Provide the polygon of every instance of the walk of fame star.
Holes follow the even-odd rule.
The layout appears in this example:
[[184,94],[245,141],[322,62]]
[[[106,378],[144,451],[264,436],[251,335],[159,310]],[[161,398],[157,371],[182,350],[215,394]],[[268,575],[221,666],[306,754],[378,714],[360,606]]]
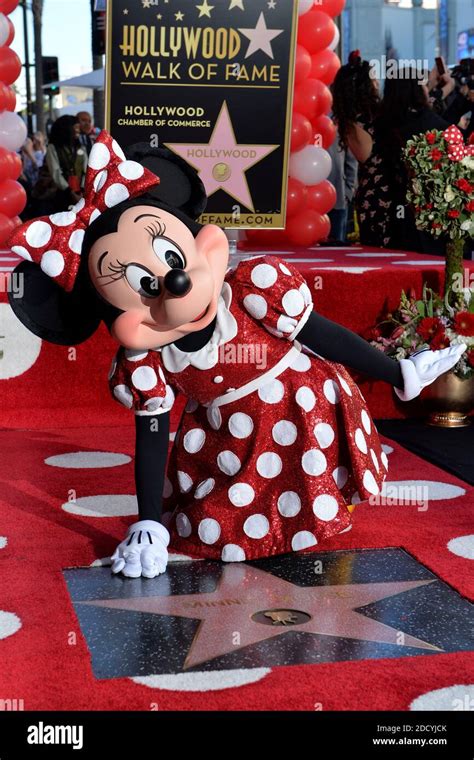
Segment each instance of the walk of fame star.
[[254,205],[245,172],[279,147],[278,145],[262,145],[238,144],[236,138],[227,103],[224,101],[210,140],[208,144],[202,143],[187,144],[165,143],[165,147],[169,148],[182,157],[197,170],[209,197],[219,189],[223,190],[240,204],[254,212]]
[[[359,609],[369,604],[433,583],[429,580],[307,587],[301,587],[254,567],[244,564],[225,565],[216,589],[209,593],[99,600],[83,602],[87,605],[198,620],[200,623],[186,657],[183,670],[204,664],[210,660],[263,641],[284,635],[297,627],[306,633],[399,645],[402,653],[404,646],[440,652],[439,648],[364,615]],[[260,609],[275,625],[262,625],[254,617]]]
[[267,29],[265,18],[262,11],[255,28],[239,28],[238,31],[251,40],[244,58],[247,58],[261,50],[274,60],[274,57],[271,41],[280,35],[285,31],[282,29]]

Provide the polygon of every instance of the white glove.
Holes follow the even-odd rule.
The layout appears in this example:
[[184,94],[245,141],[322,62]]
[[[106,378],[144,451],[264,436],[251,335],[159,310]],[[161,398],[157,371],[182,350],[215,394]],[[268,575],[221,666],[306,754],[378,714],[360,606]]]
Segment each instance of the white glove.
[[167,549],[170,539],[169,531],[161,524],[152,520],[142,520],[130,526],[124,540],[119,545],[111,557],[112,565],[112,572],[116,574],[122,572],[126,577],[135,578],[142,576],[149,578],[153,578],[160,574],[165,572],[168,559],[168,553]]
[[404,390],[395,389],[397,396],[404,401],[409,401],[417,397],[423,389],[435,381],[438,377],[452,369],[457,363],[467,348],[467,344],[457,344],[448,348],[435,351],[427,349],[413,355],[408,359],[402,359],[400,363],[404,384]]

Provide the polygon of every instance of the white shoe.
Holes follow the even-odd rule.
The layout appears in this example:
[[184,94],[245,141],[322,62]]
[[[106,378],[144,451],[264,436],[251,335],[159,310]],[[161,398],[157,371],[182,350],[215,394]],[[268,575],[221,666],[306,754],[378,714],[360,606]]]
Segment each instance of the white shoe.
[[407,359],[402,359],[400,363],[404,384],[404,390],[395,389],[397,396],[404,401],[409,401],[419,396],[422,390],[431,384],[439,377],[453,368],[467,349],[467,344],[456,344],[448,348],[434,351],[428,349],[418,352]]
[[134,578],[144,577],[153,578],[160,574],[165,572],[168,560],[168,553],[167,549],[170,539],[170,535],[167,529],[161,524],[152,520],[142,520],[130,526],[124,540],[119,545],[111,557],[112,572],[116,574],[121,573],[127,577]]

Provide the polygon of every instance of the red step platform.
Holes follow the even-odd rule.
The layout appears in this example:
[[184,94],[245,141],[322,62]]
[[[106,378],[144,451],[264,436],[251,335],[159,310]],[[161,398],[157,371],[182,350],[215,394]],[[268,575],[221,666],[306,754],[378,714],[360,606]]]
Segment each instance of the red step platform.
[[[8,303],[6,284],[9,274],[20,260],[11,251],[0,251],[0,390],[1,394],[0,427],[38,429],[49,427],[132,424],[131,415],[109,396],[107,377],[116,346],[103,325],[90,340],[74,349],[50,345],[32,336],[16,319]],[[341,248],[317,246],[311,249],[242,249],[232,256],[231,265],[248,256],[269,252],[291,261],[302,271],[314,295],[315,310],[362,335],[381,318],[382,314],[398,305],[401,290],[413,287],[420,294],[424,281],[438,291],[443,285],[444,261],[441,257],[355,246]],[[390,387],[383,383],[357,378],[374,418],[397,418],[422,414],[422,408],[413,404],[408,407],[397,400]],[[466,262],[466,270],[474,273],[474,262]],[[175,417],[182,408],[180,404],[175,407]]]

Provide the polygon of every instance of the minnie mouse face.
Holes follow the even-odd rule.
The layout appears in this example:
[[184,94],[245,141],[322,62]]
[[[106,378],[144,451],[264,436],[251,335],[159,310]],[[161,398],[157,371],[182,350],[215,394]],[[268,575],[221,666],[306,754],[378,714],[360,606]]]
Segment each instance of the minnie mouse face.
[[223,231],[217,226],[207,225],[194,237],[189,227],[174,214],[158,206],[145,204],[128,207],[120,216],[116,230],[104,235],[94,242],[90,249],[88,263],[90,280],[101,298],[122,312],[111,326],[111,332],[121,345],[131,349],[151,349],[165,345],[208,326],[216,316],[218,300],[228,265],[228,241]]

